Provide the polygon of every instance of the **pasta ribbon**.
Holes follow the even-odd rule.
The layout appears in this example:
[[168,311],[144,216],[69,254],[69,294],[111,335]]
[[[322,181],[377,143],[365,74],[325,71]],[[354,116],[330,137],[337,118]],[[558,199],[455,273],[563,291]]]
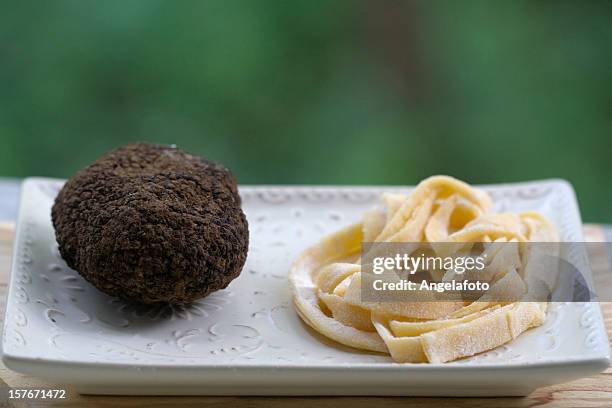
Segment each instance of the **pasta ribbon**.
[[[543,216],[534,212],[514,213],[491,213],[491,198],[484,192],[449,176],[434,176],[424,180],[409,194],[382,194],[380,205],[366,212],[361,223],[352,225],[324,238],[317,244],[305,250],[294,263],[290,275],[294,303],[301,318],[316,331],[342,344],[360,349],[389,354],[395,362],[422,363],[442,363],[474,355],[494,348],[513,340],[529,328],[541,325],[546,317],[546,303],[528,300],[529,252],[523,244],[530,242],[558,242],[556,230]],[[363,278],[361,242],[393,242],[414,244],[413,250],[427,251],[441,257],[456,256],[480,244],[487,263],[482,276],[493,284],[475,301],[460,299],[439,301],[434,293],[420,291],[402,301],[375,302],[362,300],[361,283]],[[444,281],[453,271],[430,271]],[[524,299],[505,302],[499,299]],[[377,251],[375,244],[370,250]]]

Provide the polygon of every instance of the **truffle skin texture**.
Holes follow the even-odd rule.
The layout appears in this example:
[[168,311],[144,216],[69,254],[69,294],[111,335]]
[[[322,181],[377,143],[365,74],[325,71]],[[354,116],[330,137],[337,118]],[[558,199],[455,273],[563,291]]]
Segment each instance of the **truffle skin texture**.
[[52,208],[52,219],[61,256],[69,266],[104,293],[145,304],[164,303],[189,303],[214,291],[224,288],[239,275],[246,259],[248,248],[248,225],[242,209],[235,179],[229,171],[221,165],[168,146],[139,143],[125,146],[106,154],[68,180],[59,193]]

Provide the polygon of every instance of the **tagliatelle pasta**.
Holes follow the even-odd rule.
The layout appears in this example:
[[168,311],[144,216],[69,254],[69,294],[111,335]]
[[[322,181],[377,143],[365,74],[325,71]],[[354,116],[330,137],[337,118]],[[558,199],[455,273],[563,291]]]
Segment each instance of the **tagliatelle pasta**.
[[[541,325],[545,321],[546,303],[529,300],[529,289],[526,264],[530,253],[519,244],[529,242],[553,242],[558,240],[555,228],[540,214],[533,212],[496,214],[490,212],[491,198],[484,192],[448,176],[435,176],[422,181],[410,195],[383,194],[381,205],[365,213],[361,223],[352,225],[324,238],[317,244],[305,250],[294,263],[290,275],[294,303],[301,318],[316,331],[342,344],[360,349],[390,354],[394,361],[417,363],[443,363],[490,350],[514,339],[529,328]],[[505,243],[505,245],[484,246],[488,266],[483,272],[493,284],[477,300],[469,302],[464,299],[437,301],[434,293],[420,291],[405,300],[380,302],[362,300],[361,281],[365,277],[360,258],[362,242],[385,242],[408,243],[442,257],[454,256],[475,243]],[[431,271],[443,281],[451,271]],[[504,302],[499,299],[523,299]]]

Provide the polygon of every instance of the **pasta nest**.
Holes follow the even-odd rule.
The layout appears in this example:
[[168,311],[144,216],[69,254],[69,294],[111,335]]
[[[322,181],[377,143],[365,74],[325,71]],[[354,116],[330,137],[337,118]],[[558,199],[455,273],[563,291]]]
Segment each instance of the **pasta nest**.
[[[529,252],[524,244],[530,242],[558,242],[556,230],[546,218],[536,212],[506,213],[491,213],[491,199],[487,193],[449,176],[434,176],[424,180],[409,195],[384,193],[381,198],[381,204],[365,213],[361,222],[347,227],[324,238],[315,245],[303,251],[293,264],[290,274],[290,283],[297,312],[304,322],[321,334],[342,344],[359,349],[389,354],[394,361],[414,363],[442,363],[474,355],[494,348],[511,341],[530,328],[541,325],[545,321],[547,302],[529,301]],[[456,301],[408,298],[404,301],[366,302],[361,299],[362,266],[360,256],[363,242],[379,243],[384,242],[413,243],[415,247],[442,256],[454,256],[478,243],[488,255],[486,272],[492,284],[480,298],[470,302],[460,299]],[[490,245],[490,243],[517,243],[513,245]],[[505,302],[498,299],[521,299]],[[443,274],[450,271],[437,271]]]

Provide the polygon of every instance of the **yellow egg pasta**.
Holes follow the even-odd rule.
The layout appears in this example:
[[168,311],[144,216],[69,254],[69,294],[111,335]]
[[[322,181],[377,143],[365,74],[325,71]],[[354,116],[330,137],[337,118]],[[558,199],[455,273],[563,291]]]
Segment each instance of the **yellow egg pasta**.
[[[511,341],[528,329],[543,324],[546,314],[546,303],[529,300],[526,260],[529,255],[521,243],[558,241],[556,230],[543,216],[534,212],[514,213],[491,213],[491,198],[483,191],[449,176],[434,176],[424,180],[409,194],[382,194],[380,205],[366,212],[361,222],[335,232],[301,253],[292,266],[290,283],[297,312],[304,322],[323,335],[340,343],[354,348],[389,354],[394,361],[410,363],[442,363],[474,355],[494,348]],[[400,301],[375,302],[361,300],[361,282],[364,277],[361,262],[361,242],[385,242],[412,243],[442,257],[453,256],[478,242],[487,258],[486,278],[492,281],[491,287],[472,303],[464,299],[437,301],[434,293],[417,292],[413,297]],[[444,280],[449,271],[434,271]],[[524,300],[503,302],[503,298]]]

